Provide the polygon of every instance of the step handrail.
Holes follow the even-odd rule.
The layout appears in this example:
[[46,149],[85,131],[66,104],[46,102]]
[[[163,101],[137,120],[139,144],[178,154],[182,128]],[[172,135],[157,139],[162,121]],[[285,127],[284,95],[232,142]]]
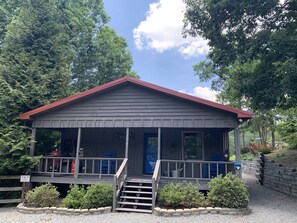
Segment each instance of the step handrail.
[[157,197],[157,193],[159,185],[160,178],[161,174],[161,170],[160,165],[161,167],[160,163],[161,164],[160,160],[157,160],[156,163],[154,171],[152,178],[152,210],[154,210],[155,206],[156,199]]
[[127,168],[128,158],[125,158],[122,163],[120,167],[114,176],[113,185],[113,212],[115,211],[117,204],[118,196],[123,186],[127,176]]

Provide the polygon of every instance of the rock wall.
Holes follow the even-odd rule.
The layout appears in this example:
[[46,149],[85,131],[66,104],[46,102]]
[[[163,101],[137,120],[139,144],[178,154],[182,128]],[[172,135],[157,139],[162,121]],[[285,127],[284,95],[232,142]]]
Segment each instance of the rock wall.
[[280,192],[288,195],[297,197],[297,173],[296,169],[289,168],[283,167],[283,164],[276,163],[272,160],[268,159],[263,153],[257,161],[242,161],[242,171],[248,174],[255,175],[259,180],[260,184],[264,186]]
[[260,172],[260,165],[259,161],[261,160],[252,161],[242,160],[242,171],[245,173],[253,175],[258,176]]
[[275,163],[274,161],[270,160],[265,157],[264,160],[262,180],[263,180],[263,185],[270,188],[280,192],[288,195],[297,197],[297,173],[296,169],[288,168],[282,166],[282,164]]

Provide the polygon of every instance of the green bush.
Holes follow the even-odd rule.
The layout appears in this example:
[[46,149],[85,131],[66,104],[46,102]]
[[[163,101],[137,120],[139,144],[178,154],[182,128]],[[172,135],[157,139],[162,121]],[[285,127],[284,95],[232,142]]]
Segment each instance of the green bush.
[[182,186],[180,184],[176,184],[170,183],[168,185],[160,189],[159,194],[159,200],[161,203],[161,204],[174,208],[180,206],[184,199],[184,195]]
[[188,183],[186,187],[183,190],[184,197],[183,202],[184,202],[184,206],[189,208],[196,207],[200,207],[205,205],[205,201],[206,201],[204,194],[200,193],[198,187],[191,183]]
[[29,206],[38,207],[49,207],[53,206],[57,203],[57,199],[58,199],[60,194],[57,190],[52,184],[48,183],[43,185],[42,185],[31,190],[26,194],[26,201],[27,201]]
[[209,187],[210,191],[208,194],[208,199],[210,203],[214,206],[218,207],[239,208],[247,207],[249,200],[249,196],[248,192],[247,187],[244,182],[231,173],[229,173],[224,177],[222,177],[222,175],[217,176],[217,177],[212,179],[209,183]]
[[85,187],[80,187],[76,185],[75,186],[71,185],[69,191],[68,189],[67,195],[63,200],[63,206],[69,208],[81,208],[84,200],[84,195],[85,197],[86,192],[84,188]]
[[247,146],[243,147],[241,149],[241,154],[244,154],[251,153],[251,147]]
[[95,208],[109,206],[113,205],[112,204],[113,198],[113,191],[112,186],[107,184],[101,183],[97,183],[87,187],[87,190],[82,203],[82,208],[88,208],[86,209]]
[[205,198],[203,194],[199,192],[198,187],[191,183],[188,183],[184,188],[181,184],[177,184],[169,183],[168,185],[159,190],[159,200],[161,204],[174,208],[181,207],[197,207],[204,206],[205,204]]

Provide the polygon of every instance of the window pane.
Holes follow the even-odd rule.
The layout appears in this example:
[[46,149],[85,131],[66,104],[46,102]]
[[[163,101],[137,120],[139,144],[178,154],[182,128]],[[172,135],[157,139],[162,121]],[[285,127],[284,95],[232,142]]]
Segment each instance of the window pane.
[[202,160],[202,134],[200,133],[184,133],[183,136],[184,151],[185,159],[197,159]]

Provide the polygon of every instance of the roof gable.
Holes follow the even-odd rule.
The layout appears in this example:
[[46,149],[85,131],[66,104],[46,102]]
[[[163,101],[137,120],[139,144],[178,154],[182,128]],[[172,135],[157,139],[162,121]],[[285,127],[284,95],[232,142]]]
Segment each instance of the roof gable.
[[208,106],[228,112],[232,113],[237,115],[237,118],[252,118],[252,113],[245,111],[229,106],[224,105],[214,102],[182,93],[162,87],[147,82],[127,76],[116,80],[99,86],[91,89],[71,96],[63,99],[43,106],[27,112],[20,115],[20,119],[24,120],[28,120],[32,118],[32,116],[40,114],[60,107],[80,100],[83,100],[97,93],[110,89],[114,87],[119,86],[125,83],[130,83],[150,89],[158,92],[176,97],[182,99]]

